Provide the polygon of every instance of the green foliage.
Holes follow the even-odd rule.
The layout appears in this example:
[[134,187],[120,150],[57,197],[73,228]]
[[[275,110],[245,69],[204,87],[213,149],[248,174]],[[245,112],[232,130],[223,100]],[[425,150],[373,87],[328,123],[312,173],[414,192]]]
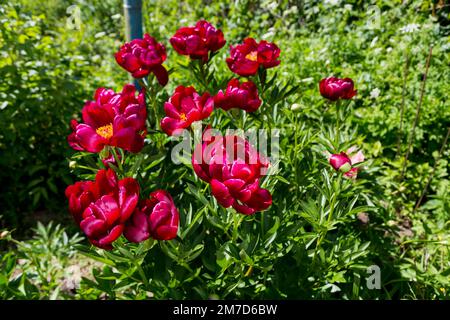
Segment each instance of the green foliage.
[[39,223],[34,231],[34,235],[33,239],[22,242],[14,240],[9,233],[7,237],[0,240],[7,240],[17,245],[15,252],[11,251],[5,254],[0,254],[0,299],[60,299],[68,295],[62,291],[63,287],[63,280],[66,272],[65,268],[69,266],[69,260],[75,256],[76,252],[74,245],[78,243],[83,239],[77,234],[70,238],[60,225],[55,226],[51,223],[46,226]]
[[[81,24],[81,29],[71,29],[66,26],[66,12],[61,10],[69,7],[69,3],[61,3],[51,9],[37,6],[37,1],[24,6],[20,4],[0,4],[0,50],[1,54],[0,69],[0,123],[0,179],[3,183],[0,188],[0,199],[5,220],[10,224],[23,225],[24,213],[38,209],[42,209],[61,212],[64,187],[72,181],[68,168],[67,156],[69,152],[65,138],[69,132],[68,124],[97,86],[106,85],[115,86],[110,77],[107,81],[99,69],[107,69],[115,64],[109,59],[103,59],[102,56],[110,56],[115,44],[107,35],[101,36],[98,28],[104,21],[99,21],[94,25]],[[83,6],[82,14],[90,12],[91,20],[96,8]],[[62,16],[51,16],[59,11]],[[33,11],[26,9],[29,5]]]

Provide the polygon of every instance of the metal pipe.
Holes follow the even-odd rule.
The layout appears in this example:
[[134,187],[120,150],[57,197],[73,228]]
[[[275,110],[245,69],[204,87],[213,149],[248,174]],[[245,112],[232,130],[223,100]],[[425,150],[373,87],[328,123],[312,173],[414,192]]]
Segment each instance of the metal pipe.
[[[125,23],[125,33],[127,42],[131,41],[131,40],[143,37],[142,16],[142,0],[123,0],[124,13]],[[137,89],[140,89],[140,85],[136,79],[133,80],[134,84]]]
[[142,0],[124,0],[123,3],[124,8],[125,26],[125,30],[127,42],[137,38],[142,38],[143,34],[142,21]]

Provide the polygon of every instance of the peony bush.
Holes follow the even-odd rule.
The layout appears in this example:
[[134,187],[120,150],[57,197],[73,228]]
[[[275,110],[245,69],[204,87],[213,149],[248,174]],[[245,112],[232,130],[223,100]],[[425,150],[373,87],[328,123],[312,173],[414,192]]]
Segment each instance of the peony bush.
[[[168,60],[165,45],[148,34],[122,45],[115,55],[116,62],[133,77],[138,85],[126,84],[120,92],[100,87],[81,110],[82,122],[71,120],[72,132],[67,139],[70,146],[77,151],[75,167],[95,173],[95,179],[78,181],[66,189],[70,213],[91,244],[98,249],[79,246],[81,252],[106,264],[105,274],[99,274],[93,286],[114,296],[116,288],[124,286],[131,288],[120,294],[145,297],[149,294],[159,297],[189,297],[193,289],[203,299],[218,293],[224,296],[231,294],[233,287],[222,288],[220,280],[238,259],[242,273],[236,285],[245,290],[236,292],[235,297],[247,297],[244,282],[250,281],[254,272],[264,276],[273,268],[268,259],[273,254],[281,260],[293,250],[292,239],[307,237],[309,244],[315,243],[314,252],[305,251],[314,267],[322,258],[321,244],[328,231],[335,230],[340,222],[332,219],[333,209],[336,216],[362,211],[364,207],[354,208],[357,198],[343,211],[335,195],[331,195],[333,204],[328,213],[304,200],[305,211],[312,216],[304,217],[314,226],[314,215],[326,215],[328,225],[316,233],[305,232],[304,226],[288,223],[283,237],[287,242],[271,246],[281,228],[284,213],[274,216],[271,207],[284,199],[271,195],[277,192],[277,182],[290,184],[280,176],[286,168],[279,160],[279,131],[274,116],[277,106],[298,94],[300,86],[295,84],[295,77],[285,83],[272,69],[282,63],[282,51],[275,43],[246,37],[242,43],[229,45],[229,56],[223,61],[218,61],[218,52],[228,43],[222,31],[204,19],[192,26],[180,28],[169,40],[175,52],[186,57],[187,64],[180,66],[196,81],[189,86],[174,84],[175,90],[171,93],[166,90],[174,70],[162,66]],[[357,94],[352,79],[328,77],[319,82],[319,92],[337,114],[337,123],[330,127],[331,137],[325,137],[320,154],[329,164],[319,176],[326,177],[327,188],[352,188],[351,183],[336,179],[341,175],[354,181],[364,162],[363,153],[353,146],[344,152],[340,134],[346,125],[346,115],[351,113],[349,102]],[[228,66],[229,73],[224,77],[216,73],[212,62]],[[190,281],[201,282],[179,294],[173,291]],[[272,288],[257,284],[253,289],[267,295]],[[260,262],[251,257],[255,250],[263,250]],[[108,289],[102,279],[107,273],[113,276]],[[180,164],[184,168],[179,176],[170,174],[170,170],[179,170]],[[170,285],[161,279],[176,278],[176,284]],[[184,155],[173,153],[179,146],[183,147]],[[208,279],[215,279],[210,285],[200,284]],[[326,190],[319,189],[326,198],[330,197]],[[155,274],[162,267],[166,270],[161,274]],[[333,169],[339,172],[339,176],[333,175]],[[202,270],[208,272],[200,277]]]
[[[166,48],[147,33],[142,39],[135,39],[123,45],[115,55],[117,63],[137,79],[153,75],[159,85],[143,80],[138,94],[134,85],[127,83],[119,94],[110,89],[100,88],[95,92],[94,101],[87,101],[81,112],[83,123],[71,120],[72,132],[68,137],[68,143],[74,150],[97,153],[102,164],[96,174],[95,181],[80,181],[66,188],[66,195],[69,200],[69,210],[80,228],[94,246],[104,249],[113,249],[112,243],[123,234],[131,242],[139,243],[151,237],[158,240],[171,240],[177,236],[179,213],[169,192],[162,190],[152,191],[148,199],[140,199],[140,184],[132,175],[143,168],[133,165],[134,173],[123,169],[128,153],[138,153],[142,151],[147,133],[147,103],[145,97],[147,91],[152,90],[154,97],[168,83],[168,73],[162,64],[166,59]],[[192,164],[195,174],[210,185],[212,194],[220,205],[226,208],[232,207],[239,213],[250,215],[269,208],[273,198],[268,190],[260,187],[261,169],[266,168],[271,164],[246,140],[238,135],[210,136],[208,126],[201,143],[195,147],[192,157]],[[222,89],[213,95],[206,91],[201,96],[193,86],[178,86],[164,105],[165,116],[159,122],[160,130],[170,136],[179,135],[198,121],[207,121],[215,109],[227,110],[237,108],[247,112],[255,112],[261,104],[256,85],[251,81],[240,83],[239,79],[233,78],[228,83],[225,94]],[[201,69],[226,42],[222,32],[205,20],[200,20],[194,27],[181,27],[169,41],[179,54],[188,55],[192,62],[198,59]],[[252,38],[246,38],[243,44],[230,48],[230,57],[226,61],[231,71],[242,76],[249,76],[279,65],[280,49],[274,44],[263,40],[259,44]],[[155,110],[155,125],[158,130],[157,115]]]

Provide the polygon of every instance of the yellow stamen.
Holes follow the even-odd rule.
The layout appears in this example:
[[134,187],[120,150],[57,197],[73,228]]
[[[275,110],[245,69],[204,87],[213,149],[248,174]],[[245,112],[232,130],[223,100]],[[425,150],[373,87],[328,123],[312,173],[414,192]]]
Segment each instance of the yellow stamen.
[[185,121],[187,121],[187,117],[185,113],[181,113],[180,116],[180,120]]
[[245,56],[245,58],[251,61],[257,61],[257,51],[253,51],[251,52]]
[[96,133],[106,139],[108,139],[112,137],[113,135],[113,128],[112,124],[107,124],[109,125],[102,126],[96,129]]

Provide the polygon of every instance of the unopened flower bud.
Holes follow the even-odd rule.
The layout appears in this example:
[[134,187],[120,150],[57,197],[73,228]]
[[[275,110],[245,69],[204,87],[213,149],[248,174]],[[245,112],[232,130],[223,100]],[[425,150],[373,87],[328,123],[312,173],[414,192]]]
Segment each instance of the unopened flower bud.
[[301,109],[301,105],[296,103],[295,103],[291,106],[291,110],[294,111],[296,111]]
[[334,169],[343,173],[345,173],[351,170],[351,161],[349,157],[343,152],[339,153],[341,154],[332,154],[329,159],[329,162]]

